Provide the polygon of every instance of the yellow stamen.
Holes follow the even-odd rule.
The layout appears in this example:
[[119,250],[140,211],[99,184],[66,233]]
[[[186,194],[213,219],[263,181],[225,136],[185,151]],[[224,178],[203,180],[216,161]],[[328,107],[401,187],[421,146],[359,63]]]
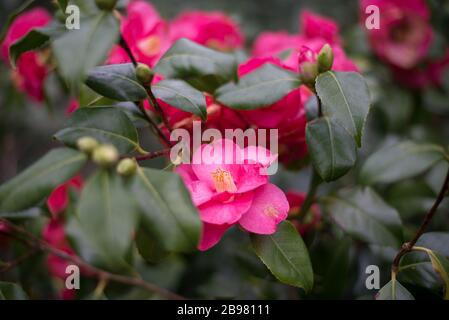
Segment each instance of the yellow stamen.
[[237,188],[235,184],[231,174],[227,171],[220,168],[218,168],[213,172],[211,173],[215,188],[217,192],[236,192]]

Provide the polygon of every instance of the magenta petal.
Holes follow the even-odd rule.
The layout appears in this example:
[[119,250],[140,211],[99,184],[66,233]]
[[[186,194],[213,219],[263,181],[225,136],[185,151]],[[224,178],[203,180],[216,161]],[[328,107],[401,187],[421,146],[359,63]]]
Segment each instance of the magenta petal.
[[[242,216],[251,206],[253,196],[253,192],[248,192],[244,194],[228,194],[226,201],[220,197],[218,199],[214,199],[206,203],[199,207],[200,215],[202,221],[207,223],[218,224],[232,224],[237,222]],[[225,194],[221,194],[224,196]]]
[[243,193],[254,190],[259,187],[267,183],[268,183],[268,175],[266,175],[266,168],[258,164],[248,164],[246,165],[242,165],[239,169],[237,184],[237,193]]
[[203,223],[203,227],[200,242],[198,246],[199,250],[203,251],[207,250],[217,244],[220,240],[223,235],[226,231],[228,229],[232,226],[231,225],[225,224],[219,225],[213,224]]
[[249,232],[260,234],[271,234],[275,232],[277,224],[286,219],[289,211],[289,205],[286,197],[283,191],[273,184],[266,184],[255,191],[251,208],[245,213],[239,221],[240,225]]

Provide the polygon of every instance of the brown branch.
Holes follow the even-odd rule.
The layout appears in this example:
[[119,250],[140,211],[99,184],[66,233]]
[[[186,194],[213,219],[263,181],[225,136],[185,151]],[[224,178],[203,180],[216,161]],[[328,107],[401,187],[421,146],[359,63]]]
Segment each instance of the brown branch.
[[9,261],[4,263],[2,268],[0,268],[0,273],[5,273],[21,264],[21,263],[25,261],[29,258],[36,254],[36,253],[40,251],[35,249],[31,249],[18,258],[12,261]]
[[171,147],[171,142],[161,130],[157,124],[151,117],[144,108],[143,103],[139,102],[140,103],[136,103],[136,104],[144,117],[151,126],[156,135],[158,135],[165,145]]
[[152,106],[155,110],[160,116],[161,117],[164,124],[169,131],[170,133],[172,130],[172,128],[166,116],[153,93],[151,87],[151,85],[146,85],[145,88],[149,97],[149,101]]
[[162,156],[167,155],[170,151],[170,149],[164,149],[162,150],[151,152],[145,155],[135,157],[135,158],[137,161],[141,161],[153,159]]
[[427,228],[449,189],[449,170],[445,178],[444,182],[434,203],[430,209],[426,214],[421,225],[415,235],[410,242],[404,243],[394,259],[392,266],[392,274],[396,274],[398,271],[401,258],[407,253],[410,252],[416,243]]
[[[38,238],[24,229],[10,223],[4,219],[0,219],[0,222],[4,222],[8,227],[10,231],[2,231],[3,234],[9,235],[13,238],[18,239],[22,239],[21,242],[29,245],[33,249],[43,251],[57,256],[65,260],[72,262],[83,269],[90,274],[99,279],[105,281],[112,281],[128,285],[139,287],[153,293],[156,293],[166,298],[176,300],[183,300],[185,298],[164,288],[161,288],[140,278],[131,277],[112,273],[93,266],[83,260],[77,256],[73,256],[52,246],[41,239]],[[17,235],[21,235],[27,239],[27,241],[23,241],[22,237],[17,237]]]
[[138,63],[133,54],[131,50],[126,41],[122,35],[120,35],[119,45],[120,43],[120,45],[125,51],[132,62],[134,66],[135,67],[136,67]]

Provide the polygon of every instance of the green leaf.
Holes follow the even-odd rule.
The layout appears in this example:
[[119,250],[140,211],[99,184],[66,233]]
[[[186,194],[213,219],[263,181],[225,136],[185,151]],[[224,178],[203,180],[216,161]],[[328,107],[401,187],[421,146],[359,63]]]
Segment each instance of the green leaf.
[[360,179],[363,184],[370,185],[378,183],[391,183],[418,175],[422,173],[440,161],[444,159],[444,149],[440,146],[429,144],[420,144],[409,141],[408,141],[384,147],[374,153],[367,159],[360,172]]
[[437,252],[426,248],[419,248],[419,250],[424,251],[427,253],[430,259],[432,266],[434,269],[438,274],[443,281],[444,283],[445,291],[444,298],[445,300],[449,300],[449,262],[444,256]]
[[70,147],[75,147],[78,139],[85,136],[89,136],[94,138],[103,143],[113,144],[121,154],[132,152],[136,150],[141,150],[139,144],[137,131],[132,122],[124,112],[114,107],[84,107],[77,110],[72,114],[69,120],[69,127],[61,130],[55,134],[55,138],[59,140]]
[[322,103],[323,114],[336,121],[350,132],[356,141],[358,146],[361,147],[362,136],[366,119],[370,108],[370,98],[368,88],[363,78],[360,74],[353,72],[338,72],[328,71],[318,76],[316,80],[316,87],[317,93]]
[[237,64],[234,55],[219,52],[200,45],[190,40],[184,38],[177,41],[162,57],[154,68],[155,72],[164,75],[165,78],[179,78],[186,81],[199,90],[211,92],[220,85],[236,77]]
[[313,166],[324,181],[332,181],[337,179],[346,174],[355,164],[357,155],[356,152],[356,147],[353,139],[347,131],[340,125],[327,117],[322,117],[308,123],[306,127],[306,139]]
[[324,197],[322,201],[326,211],[330,214],[332,218],[345,232],[358,239],[373,244],[377,244],[382,246],[399,247],[402,240],[402,223],[397,211],[384,202],[371,188],[355,188],[342,190],[335,195]]
[[73,90],[77,91],[80,85],[84,80],[88,70],[99,64],[104,62],[113,45],[116,43],[119,37],[119,21],[109,12],[102,12],[97,15],[82,21],[80,30],[69,30],[52,42],[53,51],[57,61],[59,70],[64,78]]
[[18,59],[23,53],[40,48],[47,44],[51,37],[55,36],[61,32],[62,28],[61,26],[51,26],[49,27],[37,28],[31,30],[24,36],[11,45],[9,49],[9,55],[11,60],[11,64],[15,67]]
[[0,282],[0,300],[27,300],[28,298],[27,294],[25,293],[21,287],[14,283],[6,282]]
[[110,266],[116,267],[125,265],[126,257],[131,246],[132,238],[133,233],[136,227],[138,217],[133,199],[125,187],[121,177],[105,170],[101,170],[93,175],[87,182],[83,189],[78,203],[77,214],[79,225],[83,233],[94,247],[94,251],[100,253],[104,261]]
[[134,177],[132,186],[133,194],[136,199],[141,212],[142,212],[141,221],[144,227],[153,234],[154,238],[158,240],[167,251],[185,252],[195,249],[198,244],[199,240],[201,225],[198,213],[191,200],[190,195],[179,176],[176,173],[144,168],[139,168],[137,173]]
[[76,174],[80,170],[87,160],[85,155],[75,150],[64,148],[59,148],[49,152],[38,161],[21,173],[0,187],[0,212],[17,212],[25,210],[37,205],[47,197],[56,186],[65,182]]
[[17,17],[31,5],[34,1],[35,0],[29,0],[27,1],[26,1],[9,15],[7,20],[3,25],[2,29],[0,33],[0,42],[1,44],[4,40],[8,32],[8,30],[11,25]]
[[294,286],[302,288],[307,292],[311,290],[313,286],[313,273],[308,251],[301,237],[295,227],[289,221],[284,221],[279,224],[276,233],[272,235],[261,235],[251,234],[251,239],[253,247],[256,253],[262,261],[279,281]]
[[216,93],[216,99],[223,104],[232,108],[243,110],[249,110],[268,106],[276,102],[293,90],[299,87],[301,83],[297,76],[292,72],[285,70],[270,64],[266,64],[258,69],[241,78],[238,83],[229,83],[219,88]]
[[100,66],[89,70],[87,79],[86,80],[86,85],[90,87],[91,89],[104,96],[119,101],[138,101],[146,99],[148,96],[146,90],[138,81],[135,74],[135,67],[130,63],[125,64],[119,64]]
[[158,263],[168,255],[168,252],[161,247],[159,242],[154,238],[152,234],[148,232],[143,228],[139,228],[136,234],[136,246],[139,253],[145,261],[151,264]]
[[449,246],[447,245],[449,242],[449,232],[427,232],[422,235],[418,241],[416,245],[419,246],[431,249],[432,251],[436,251],[448,258],[449,258]]
[[152,86],[152,90],[155,96],[155,97],[176,108],[196,115],[205,121],[207,119],[206,104],[205,96],[199,91],[182,80],[163,80]]
[[376,296],[376,300],[415,300],[411,293],[396,280],[391,279],[385,286],[380,289]]

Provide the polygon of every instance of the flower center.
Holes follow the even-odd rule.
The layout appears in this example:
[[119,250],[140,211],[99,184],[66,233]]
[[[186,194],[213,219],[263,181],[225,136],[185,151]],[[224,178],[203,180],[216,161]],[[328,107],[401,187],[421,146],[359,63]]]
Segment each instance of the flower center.
[[152,56],[158,54],[160,51],[161,45],[161,41],[159,36],[153,35],[139,41],[138,46],[138,47],[144,54],[148,56]]
[[217,192],[228,192],[232,193],[237,191],[237,188],[235,184],[231,174],[227,171],[220,168],[218,168],[213,172],[211,173],[214,185]]

